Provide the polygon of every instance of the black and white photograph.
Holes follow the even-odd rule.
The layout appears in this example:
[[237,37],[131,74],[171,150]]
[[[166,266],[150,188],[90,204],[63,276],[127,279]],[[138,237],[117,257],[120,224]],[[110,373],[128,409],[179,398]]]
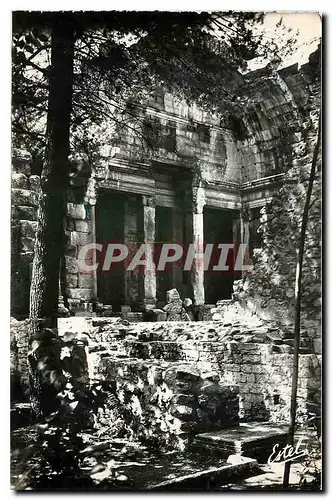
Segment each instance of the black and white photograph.
[[11,10],[11,107],[10,314],[10,488],[16,492],[265,492],[322,492],[322,222],[322,33],[324,14],[313,11],[220,10],[208,10],[203,1],[199,10],[170,10],[154,5],[151,10],[121,10],[121,3],[110,3],[110,10],[67,10],[31,10],[28,1],[24,10]]

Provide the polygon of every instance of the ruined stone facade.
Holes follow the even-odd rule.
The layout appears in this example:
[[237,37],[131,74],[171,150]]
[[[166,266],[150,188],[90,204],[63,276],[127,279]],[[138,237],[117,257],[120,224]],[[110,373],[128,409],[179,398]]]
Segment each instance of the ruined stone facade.
[[[232,297],[234,276],[226,275],[215,276],[198,266],[188,272],[175,265],[170,272],[156,270],[155,266],[148,272],[126,271],[124,266],[115,267],[106,273],[84,273],[79,268],[77,260],[81,247],[96,241],[103,244],[110,242],[125,243],[133,254],[140,243],[172,242],[185,246],[193,242],[199,248],[206,242],[247,244],[249,249],[244,256],[244,264],[252,264],[253,250],[261,245],[261,237],[257,233],[261,209],[278,197],[287,172],[297,165],[301,148],[306,147],[302,132],[304,118],[309,112],[309,97],[313,89],[311,66],[307,64],[299,69],[294,66],[279,71],[269,68],[245,75],[250,104],[241,119],[237,118],[227,125],[193,105],[178,103],[171,94],[160,92],[145,107],[132,105],[132,114],[140,120],[143,140],[128,127],[118,131],[117,138],[98,164],[80,167],[71,173],[65,225],[67,244],[63,267],[63,301],[72,313],[79,311],[112,311],[118,313],[128,307],[137,312],[165,305],[167,289],[176,288],[182,298],[190,297],[196,306],[215,303],[220,299],[228,299]],[[25,316],[28,310],[29,283],[37,216],[39,177],[32,174],[28,158],[16,157],[13,166],[12,199],[13,207],[12,310],[16,317]],[[310,165],[310,152],[300,161]]]
[[[118,132],[117,141],[105,149],[103,158],[93,166],[80,165],[71,173],[65,224],[67,239],[66,252],[62,264],[62,301],[73,315],[91,318],[59,318],[59,333],[74,332],[74,337],[86,339],[90,379],[135,385],[137,375],[144,377],[154,370],[162,373],[187,367],[192,373],[189,398],[183,404],[175,386],[168,386],[176,398],[169,403],[181,408],[180,421],[207,424],[225,395],[235,397],[229,415],[246,420],[271,420],[277,422],[288,418],[290,398],[293,349],[292,328],[293,284],[295,273],[296,246],[306,186],[305,176],[309,169],[316,135],[320,97],[319,82],[312,76],[312,62],[298,70],[295,66],[277,72],[268,68],[245,76],[250,104],[241,118],[234,119],[228,126],[193,106],[176,103],[174,97],[166,93],[159,94],[145,107],[133,107],[135,118],[140,117],[145,144],[128,127]],[[77,261],[81,247],[93,243],[123,243],[130,248],[128,261],[142,242],[157,250],[159,243],[195,244],[199,248],[205,243],[246,243],[249,249],[244,256],[244,264],[253,264],[253,273],[245,276],[215,275],[195,265],[189,273],[176,265],[169,271],[158,271],[153,263],[149,271],[125,271],[126,266],[116,267],[106,273],[83,273]],[[318,170],[310,213],[305,262],[298,401],[298,419],[306,418],[313,407],[319,408],[321,372],[320,353],[320,175]],[[13,160],[12,194],[12,313],[17,319],[28,314],[29,285],[37,218],[39,179],[32,170],[29,157],[17,155]],[[175,288],[182,298],[191,298],[194,306],[202,308],[200,318],[204,323],[166,323],[168,298],[166,292]],[[24,385],[27,375],[26,351],[28,342],[18,325],[13,327],[13,371]],[[204,413],[200,403],[206,390],[212,392],[217,406]],[[154,311],[156,323],[141,322],[149,309]],[[118,374],[126,365],[125,380]],[[110,316],[123,316],[121,320]]]

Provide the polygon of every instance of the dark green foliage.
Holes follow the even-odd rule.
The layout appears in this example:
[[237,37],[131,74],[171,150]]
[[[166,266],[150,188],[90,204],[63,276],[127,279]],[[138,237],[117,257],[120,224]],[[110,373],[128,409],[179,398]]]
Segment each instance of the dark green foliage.
[[32,341],[29,356],[34,389],[40,403],[40,422],[37,426],[37,439],[33,448],[38,456],[38,466],[29,479],[33,487],[40,487],[56,476],[59,483],[63,485],[63,478],[83,479],[84,475],[81,469],[82,459],[90,454],[81,452],[87,447],[82,437],[83,429],[87,432],[93,428],[95,414],[104,404],[107,393],[102,383],[89,385],[84,343],[73,339],[68,335],[63,338],[58,337],[56,330],[45,328],[36,335]]
[[[222,112],[224,116],[239,109],[238,101],[243,80],[237,68],[244,67],[247,60],[266,53],[270,48],[261,37],[253,34],[253,26],[262,20],[263,14],[236,12],[112,12],[99,13],[89,12],[64,13],[36,12],[13,12],[13,88],[13,140],[16,145],[28,149],[37,165],[41,163],[46,142],[46,119],[50,63],[50,42],[52,23],[65,19],[74,26],[75,38],[73,96],[73,107],[71,123],[71,148],[77,154],[89,155],[95,141],[86,141],[86,131],[106,121],[126,127],[132,127],[133,117],[137,123],[134,127],[139,137],[142,123],[132,109],[126,108],[126,102],[131,99],[138,103],[145,102],[161,88],[170,90],[178,97],[197,102],[201,106],[210,111]],[[174,143],[170,129],[165,140],[166,151],[174,151]],[[90,163],[96,158],[89,158]]]

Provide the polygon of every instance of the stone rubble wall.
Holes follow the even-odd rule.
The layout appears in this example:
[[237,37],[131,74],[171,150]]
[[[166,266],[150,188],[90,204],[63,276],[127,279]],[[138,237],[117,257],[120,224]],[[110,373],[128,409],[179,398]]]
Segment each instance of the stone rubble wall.
[[10,327],[10,365],[11,387],[11,393],[14,399],[21,398],[25,399],[28,395],[30,385],[29,378],[28,352],[29,350],[29,320],[18,321],[14,318],[11,318]]
[[[130,324],[117,318],[60,318],[58,323],[59,335],[69,334],[88,339],[89,347],[88,363],[90,380],[103,380],[105,367],[111,366],[116,367],[118,363],[131,364],[150,362],[166,363],[184,363],[203,373],[213,373],[218,374],[221,386],[237,386],[239,390],[239,416],[243,421],[268,420],[277,422],[288,421],[291,389],[292,357],[292,343],[288,332],[260,321],[252,324],[236,321],[232,324],[214,321],[196,324],[183,322],[147,323]],[[300,362],[298,400],[298,419],[302,421],[308,417],[309,412],[320,406],[321,358],[314,354],[300,354]]]
[[[11,216],[11,314],[18,318],[27,317],[29,310],[29,297],[35,238],[38,221],[38,207],[40,188],[40,176],[31,174],[31,167],[32,161],[30,156],[27,152],[15,151],[13,155],[11,196],[12,209]],[[74,312],[76,307],[80,308],[80,304],[90,301],[93,293],[92,273],[79,272],[77,258],[81,247],[88,243],[92,242],[91,207],[83,203],[84,199],[83,192],[78,186],[72,186],[68,193],[67,213],[65,223],[65,233],[67,238],[66,251],[64,258],[65,277],[63,275],[64,297],[66,302]],[[76,203],[78,197],[81,203]]]
[[[302,83],[295,91],[299,76],[293,73],[285,78],[294,92],[294,99],[301,108],[301,116],[302,128],[297,141],[293,146],[288,161],[288,168],[283,185],[272,197],[271,201],[260,210],[260,224],[257,231],[261,237],[261,248],[254,250],[253,261],[253,272],[234,283],[234,299],[238,300],[242,307],[267,320],[276,320],[292,325],[294,316],[294,292],[297,252],[302,216],[314,146],[316,142],[321,96],[319,80],[310,81],[307,74],[306,87],[310,89],[310,96],[303,93],[303,74]],[[301,320],[302,326],[314,340],[312,352],[321,354],[321,196],[322,192],[321,167],[321,155],[319,154],[315,181],[312,194],[306,238],[302,282],[302,307]]]
[[12,174],[11,197],[12,208],[11,209],[11,313],[18,317],[27,315],[29,308],[29,295],[35,237],[37,226],[37,215],[40,186],[40,177],[36,175],[31,175],[31,158],[28,153],[16,152],[13,156]]
[[148,418],[151,409],[158,418],[163,418],[166,413],[169,419],[175,418],[181,432],[206,432],[239,425],[239,400],[238,387],[220,382],[218,373],[201,370],[187,362],[168,361],[157,359],[115,359],[111,357],[102,357],[98,369],[98,378],[109,383],[113,389],[112,393],[119,398],[121,403],[140,415],[141,419]]

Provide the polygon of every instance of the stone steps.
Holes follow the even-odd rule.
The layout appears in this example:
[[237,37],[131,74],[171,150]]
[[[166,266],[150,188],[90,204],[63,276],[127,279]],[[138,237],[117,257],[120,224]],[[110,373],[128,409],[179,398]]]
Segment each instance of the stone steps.
[[277,443],[281,449],[286,443],[287,437],[287,427],[268,423],[255,422],[257,423],[242,423],[238,426],[231,428],[196,435],[193,445],[203,449],[207,449],[211,451],[217,451],[221,454],[231,454],[244,455],[248,457],[255,458],[262,462],[266,462],[273,449]]
[[[146,489],[150,491],[185,491],[189,492],[196,491],[218,491],[221,486],[235,480],[239,480],[259,474],[260,469],[256,460],[246,457],[230,456],[227,461],[216,466],[206,468],[193,472],[183,472],[180,467],[176,473],[167,478],[162,481],[149,485]],[[198,455],[197,460],[200,460]]]

